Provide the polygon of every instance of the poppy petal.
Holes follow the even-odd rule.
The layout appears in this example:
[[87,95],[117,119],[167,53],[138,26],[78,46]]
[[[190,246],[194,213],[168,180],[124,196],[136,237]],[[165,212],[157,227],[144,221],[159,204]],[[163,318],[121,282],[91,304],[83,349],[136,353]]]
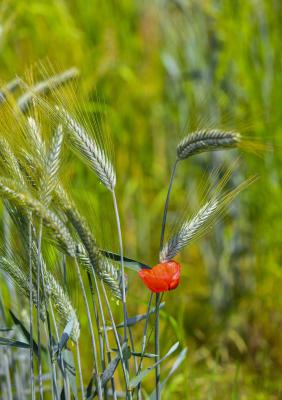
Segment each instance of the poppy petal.
[[151,269],[141,269],[138,273],[141,278],[147,287],[153,292],[158,293],[167,291],[175,289],[178,286],[180,277],[180,265],[172,260],[167,262],[158,264]]

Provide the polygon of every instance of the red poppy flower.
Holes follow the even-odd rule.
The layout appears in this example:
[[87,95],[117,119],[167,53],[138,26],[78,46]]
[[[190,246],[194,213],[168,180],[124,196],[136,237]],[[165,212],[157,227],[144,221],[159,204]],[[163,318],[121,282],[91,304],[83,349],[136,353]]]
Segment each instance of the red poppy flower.
[[153,292],[158,293],[173,290],[178,286],[180,277],[180,268],[181,268],[179,264],[172,260],[170,261],[161,263],[156,265],[150,269],[141,269],[138,273],[141,278],[147,287]]

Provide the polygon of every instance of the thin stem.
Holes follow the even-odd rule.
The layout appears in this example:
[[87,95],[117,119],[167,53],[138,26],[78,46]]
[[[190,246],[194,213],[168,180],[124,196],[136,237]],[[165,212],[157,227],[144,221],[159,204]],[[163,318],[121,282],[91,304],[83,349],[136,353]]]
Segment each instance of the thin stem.
[[[106,327],[106,323],[103,308],[99,289],[98,284],[97,278],[93,267],[92,270],[92,274],[94,281],[96,291],[97,295],[99,309],[102,321],[102,325],[105,342],[106,346],[107,358],[108,363],[112,362],[111,361],[111,351],[108,338],[108,333]],[[112,392],[114,400],[118,399],[117,398],[114,377],[112,377],[111,380]]]
[[[115,191],[113,189],[112,193],[115,213],[118,233],[120,251],[121,269],[121,275],[122,297],[123,312],[124,334],[124,342],[127,343],[127,321],[128,315],[127,317],[126,298],[125,276],[124,268],[123,251],[123,246],[121,228],[120,220],[117,202]],[[125,363],[125,367],[127,371],[127,377],[129,381],[129,368],[128,361],[126,358]],[[128,392],[129,395],[131,395],[131,392]]]
[[[59,337],[59,333],[57,323],[55,317],[54,311],[51,299],[49,299],[49,307],[53,324],[55,332],[56,340],[58,344],[60,339]],[[67,399],[69,399],[69,394],[68,385],[67,376],[65,373],[64,365],[64,361],[62,360],[61,366],[62,370],[63,382],[65,397]]]
[[168,208],[170,198],[171,188],[172,190],[173,181],[175,176],[177,165],[179,160],[176,160],[173,166],[172,173],[171,173],[169,185],[167,195],[164,209],[162,222],[162,226],[160,238],[160,251],[162,250],[163,246],[166,223]]
[[30,376],[31,396],[31,400],[35,400],[35,396],[34,373],[34,365],[33,360],[34,356],[33,341],[33,283],[32,276],[33,272],[32,265],[32,227],[31,216],[30,214],[30,219],[28,225],[28,251],[29,273],[29,312],[30,324],[29,328],[30,332]]
[[[106,367],[104,353],[104,345],[103,336],[101,331],[100,324],[99,316],[94,295],[93,285],[92,283],[91,276],[89,272],[87,272],[88,281],[90,290],[91,296],[94,312],[95,319],[98,333],[99,340],[99,344],[100,356],[102,372],[104,372],[104,371]],[[105,400],[108,398],[107,393],[107,388],[105,388],[104,392],[104,396]]]
[[41,351],[41,346],[40,325],[40,310],[41,306],[40,291],[41,268],[41,253],[42,231],[42,221],[40,221],[40,225],[39,230],[38,239],[37,254],[38,252],[37,261],[37,290],[36,294],[37,304],[37,329],[38,351],[38,372],[39,390],[39,394],[40,400],[43,400],[43,391],[42,372]]
[[81,361],[79,347],[78,341],[77,340],[76,345],[77,360],[78,368],[79,378],[81,390],[81,396],[82,400],[84,399],[84,387],[82,373],[81,365]]
[[86,293],[79,266],[76,257],[75,260],[75,265],[83,297],[85,305],[87,316],[90,331],[92,348],[94,360],[94,369],[95,379],[97,384],[97,388],[98,396],[99,400],[102,400],[103,396],[102,395],[101,383],[99,374],[98,369],[98,361],[97,352],[94,334],[92,326],[92,321],[88,302]]
[[105,288],[103,281],[101,281],[101,283],[103,294],[105,299],[106,305],[110,318],[115,338],[119,353],[122,365],[123,372],[125,380],[127,397],[128,398],[129,391],[128,388],[129,380],[127,368],[126,368],[121,345],[120,342],[117,330],[114,320],[113,316],[109,302]]
[[4,352],[4,362],[5,374],[7,390],[7,398],[8,400],[12,400],[13,399],[12,390],[10,374],[9,365],[9,360],[7,352]]
[[[159,312],[160,298],[160,294],[156,292],[156,309],[155,330],[155,353],[156,355],[155,360],[156,364],[159,361],[160,357],[159,335]],[[156,400],[160,400],[161,398],[160,377],[160,364],[158,364],[155,371],[156,387]]]
[[[139,365],[138,370],[138,374],[142,368],[143,356],[145,352],[146,347],[147,335],[148,326],[150,314],[150,310],[153,297],[153,293],[151,291],[148,304],[146,318],[145,323],[142,340],[141,356]],[[140,399],[141,397],[141,381],[137,388],[137,398]]]
[[122,299],[123,309],[124,329],[124,340],[126,343],[127,339],[127,318],[126,299],[125,278],[124,266],[123,253],[123,247],[121,230],[119,213],[118,208],[115,192],[115,191],[112,192],[114,207],[115,213],[117,226],[119,242],[120,249],[121,267],[122,277],[121,281],[122,287]]
[[[50,341],[50,329],[49,324],[50,326],[50,321],[47,321],[47,328],[45,322],[44,326],[46,338],[48,339],[48,345],[50,357],[49,362],[49,366],[51,370],[52,378],[52,398],[55,398],[53,399],[58,400],[57,386],[56,373],[55,363],[53,361],[51,355],[52,357],[52,351],[51,347],[52,343]],[[46,311],[47,313],[47,308]]]

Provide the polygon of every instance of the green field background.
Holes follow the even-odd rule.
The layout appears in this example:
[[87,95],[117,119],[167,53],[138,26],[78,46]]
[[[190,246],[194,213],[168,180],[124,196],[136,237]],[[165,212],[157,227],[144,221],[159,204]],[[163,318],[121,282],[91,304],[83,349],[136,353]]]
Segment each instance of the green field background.
[[[161,313],[161,342],[163,354],[177,340],[188,349],[186,361],[168,382],[164,394],[164,399],[282,399],[281,369],[282,365],[282,88],[282,2],[278,0],[186,0],[119,1],[1,0],[0,5],[0,80],[4,83],[40,62],[51,62],[56,70],[78,66],[89,98],[89,106],[95,106],[96,93],[103,98],[107,108],[107,125],[114,148],[118,180],[117,186],[126,255],[153,265],[157,263],[162,212],[176,145],[185,133],[198,127],[218,127],[239,130],[254,146],[257,152],[236,151],[198,156],[181,164],[174,184],[167,225],[172,226],[187,206],[194,212],[198,210],[200,200],[196,188],[205,174],[225,162],[230,163],[240,155],[241,160],[232,177],[235,184],[256,173],[260,178],[232,204],[226,215],[204,239],[186,248],[178,259],[182,266],[180,288],[165,295],[166,306]],[[117,241],[110,199],[95,177],[71,152],[65,168],[72,193],[83,213],[88,219],[101,246],[117,250]],[[149,294],[135,272],[128,272],[128,304],[130,316],[145,311]],[[87,363],[87,347],[82,349],[83,362]],[[148,391],[154,383],[147,378]],[[79,296],[74,287],[74,298]]]

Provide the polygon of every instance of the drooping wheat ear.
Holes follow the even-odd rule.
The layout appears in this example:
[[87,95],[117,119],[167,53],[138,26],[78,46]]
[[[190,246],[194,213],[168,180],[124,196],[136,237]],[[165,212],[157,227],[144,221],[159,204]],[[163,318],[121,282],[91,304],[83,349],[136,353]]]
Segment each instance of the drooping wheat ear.
[[74,203],[70,199],[68,195],[65,191],[62,186],[58,186],[55,191],[55,195],[54,199],[58,207],[64,212],[76,231],[80,239],[82,244],[77,244],[76,249],[78,259],[80,263],[86,270],[91,272],[92,267],[99,278],[99,279],[103,280],[117,298],[121,299],[120,278],[119,270],[103,256],[98,247],[95,239],[86,221],[77,209]]
[[42,219],[43,222],[46,227],[51,230],[58,245],[71,256],[74,257],[75,255],[75,244],[72,237],[70,233],[66,227],[56,214],[47,208],[41,203],[37,200],[32,197],[29,193],[25,193],[20,190],[14,182],[10,179],[0,177],[0,196],[12,202],[16,205],[25,209],[32,212],[36,216]]
[[67,294],[56,280],[52,274],[44,268],[44,277],[46,292],[48,297],[50,298],[59,317],[59,322],[61,326],[66,324],[72,320],[73,320],[73,328],[71,334],[71,339],[76,343],[78,339],[80,334],[80,328],[78,319],[75,311],[73,307]]
[[21,82],[22,81],[18,78],[15,78],[3,86],[0,90],[0,104],[4,102],[6,98],[7,93],[11,93],[15,92],[18,87],[20,86]]
[[192,219],[189,219],[183,223],[180,229],[164,246],[160,253],[160,258],[161,262],[169,261],[174,257],[188,244],[192,241],[201,237],[213,226],[213,224],[235,197],[243,190],[256,180],[255,176],[241,183],[238,187],[226,194],[221,194],[216,193],[211,200],[206,203]]
[[105,153],[96,142],[94,139],[89,136],[83,127],[79,125],[75,119],[71,117],[69,113],[62,107],[57,106],[56,109],[63,117],[70,133],[70,138],[74,147],[82,154],[88,163],[97,175],[103,184],[111,191],[113,191],[116,184],[116,175],[113,166],[107,157]]
[[22,112],[26,112],[29,106],[34,100],[36,101],[38,95],[47,94],[51,91],[60,86],[73,79],[78,76],[79,72],[77,68],[70,68],[70,69],[58,74],[54,75],[47,79],[36,84],[31,88],[25,83],[21,79],[21,85],[26,88],[27,91],[18,99],[17,103],[19,108]]
[[[30,294],[30,286],[29,278],[22,268],[21,268],[11,259],[4,257],[0,257],[0,269],[6,273],[9,277],[16,285],[21,293],[29,300]],[[37,290],[33,289],[32,294],[33,303],[37,308],[37,302],[36,291]],[[45,309],[41,308],[40,315],[41,320],[44,321],[46,320],[46,316]]]
[[42,189],[42,201],[46,206],[50,203],[52,195],[55,189],[58,184],[58,173],[59,171],[61,158],[60,158],[63,140],[63,130],[62,125],[58,125],[58,126],[52,139],[51,146],[49,153],[46,158],[46,163],[45,176],[41,183]]
[[86,271],[91,272],[93,268],[98,278],[106,284],[113,294],[117,299],[122,299],[121,286],[121,279],[119,271],[116,267],[103,256],[102,256],[100,252],[97,254],[98,264],[94,267],[86,250],[83,244],[79,243],[77,246],[77,258],[80,264]]
[[234,131],[225,131],[217,129],[209,130],[205,129],[193,132],[184,138],[177,147],[177,155],[179,160],[185,159],[195,154],[205,152],[237,147],[241,140],[241,135]]
[[74,209],[66,210],[66,213],[70,221],[76,230],[79,236],[83,246],[77,246],[77,255],[83,266],[90,272],[92,267],[99,278],[110,288],[113,293],[117,298],[121,299],[122,295],[120,285],[120,279],[119,272],[113,264],[104,257],[97,246],[96,242],[85,221]]

